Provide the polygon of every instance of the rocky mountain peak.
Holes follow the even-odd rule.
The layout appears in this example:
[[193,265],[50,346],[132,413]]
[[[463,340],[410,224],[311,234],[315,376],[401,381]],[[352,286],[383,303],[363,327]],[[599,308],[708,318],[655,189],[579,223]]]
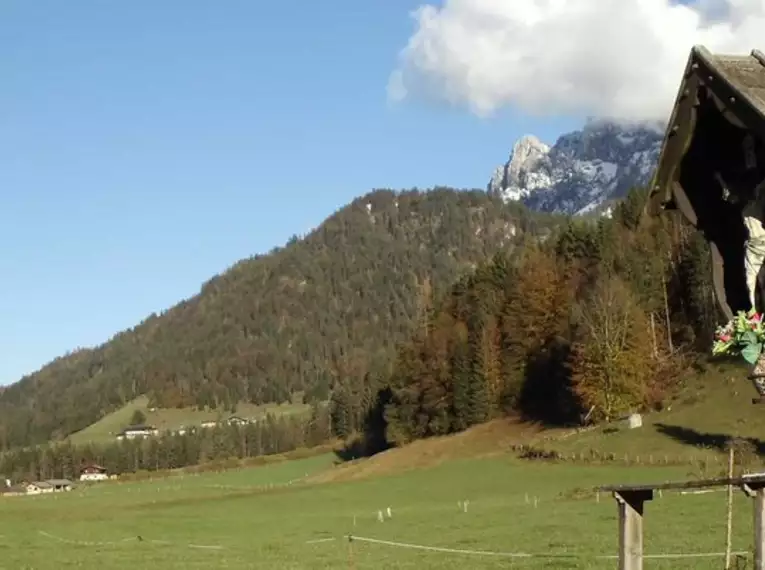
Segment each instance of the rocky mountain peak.
[[589,122],[582,129],[561,135],[551,147],[532,135],[525,135],[516,141],[508,161],[495,170],[488,185],[488,191],[499,195],[506,201],[521,201],[535,210],[571,214],[582,214],[595,210],[608,201],[623,196],[631,186],[647,184],[656,164],[662,140],[661,129],[655,125],[621,125],[603,122]]
[[538,188],[542,188],[549,182],[544,175],[548,162],[547,158],[551,147],[533,135],[524,135],[513,146],[509,159],[503,166],[497,167],[489,184],[489,190],[499,193],[506,200],[521,200]]

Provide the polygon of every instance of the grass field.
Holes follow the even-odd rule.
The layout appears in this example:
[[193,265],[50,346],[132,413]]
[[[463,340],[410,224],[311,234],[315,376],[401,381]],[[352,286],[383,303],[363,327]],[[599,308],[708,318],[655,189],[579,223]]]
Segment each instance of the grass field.
[[[96,484],[58,495],[0,498],[0,569],[58,570],[64,568],[132,569],[257,568],[302,569],[342,568],[369,569],[526,569],[613,568],[617,552],[616,505],[611,497],[597,497],[590,489],[599,484],[664,481],[704,476],[695,465],[660,466],[523,461],[508,450],[519,442],[580,454],[593,449],[631,456],[720,457],[728,436],[748,437],[763,453],[759,435],[765,432],[765,407],[750,405],[751,386],[722,369],[710,372],[704,383],[691,383],[669,409],[646,417],[641,429],[597,429],[582,433],[544,429],[507,420],[493,422],[454,436],[421,441],[368,459],[336,466],[332,454],[225,472],[175,476],[151,481]],[[667,492],[646,505],[646,554],[686,554],[723,551],[725,532],[725,492],[689,495]],[[733,550],[751,551],[752,517],[750,500],[735,492]],[[646,559],[646,569],[684,570],[721,568],[720,558]],[[529,553],[535,556],[520,558],[466,552],[458,553],[408,548],[400,544],[497,553]],[[392,508],[392,518],[378,521],[378,512]],[[749,469],[762,469],[762,460],[756,459]],[[369,542],[363,538],[394,542],[398,545]],[[457,504],[469,500],[467,513]],[[349,533],[358,538],[351,543],[345,538]]]
[[[205,568],[355,569],[462,568],[614,568],[616,562],[593,557],[617,553],[616,508],[609,496],[598,501],[586,489],[598,484],[686,478],[686,468],[639,468],[582,466],[524,462],[507,455],[446,461],[433,467],[351,481],[305,483],[305,478],[331,469],[332,456],[326,455],[250,469],[131,483],[108,483],[80,488],[68,494],[0,499],[0,568],[48,570],[64,568],[136,569]],[[724,545],[725,493],[686,496],[666,493],[647,506],[646,553],[685,553],[721,551]],[[510,559],[501,557],[426,551],[356,541],[351,545],[341,537],[350,533],[360,537],[447,548],[537,554],[541,557]],[[751,546],[751,508],[746,497],[735,495],[734,550],[749,550]],[[647,560],[646,568],[685,569],[720,568],[720,560]],[[391,507],[393,517],[379,523],[376,512]],[[458,507],[458,501],[469,500],[467,513]],[[571,558],[544,558],[550,554],[564,554]]]
[[[157,427],[160,431],[179,428],[184,425],[191,426],[198,425],[205,421],[212,421],[229,417],[231,413],[221,413],[215,410],[200,410],[191,408],[171,409],[156,409],[152,411],[148,406],[148,398],[141,396],[84,429],[71,435],[69,439],[73,444],[94,443],[105,443],[114,441],[116,434],[129,425],[133,414],[137,410],[142,411],[146,418],[146,423]],[[257,405],[242,403],[238,405],[236,415],[245,418],[261,418],[269,413],[276,415],[310,413],[310,405],[294,402],[286,404]]]

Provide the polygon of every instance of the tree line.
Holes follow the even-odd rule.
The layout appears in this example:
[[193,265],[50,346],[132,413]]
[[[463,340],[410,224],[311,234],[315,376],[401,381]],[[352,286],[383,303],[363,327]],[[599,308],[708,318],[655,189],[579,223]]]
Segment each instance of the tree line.
[[77,445],[67,442],[17,448],[0,454],[0,474],[14,482],[42,480],[53,478],[77,479],[83,467],[89,464],[97,464],[106,468],[110,474],[122,474],[143,471],[152,472],[220,462],[234,458],[243,459],[284,453],[302,448],[310,448],[325,442],[330,438],[329,413],[325,406],[313,406],[311,416],[275,416],[270,414],[256,423],[239,426],[233,425],[221,425],[211,428],[189,430],[183,434],[167,432],[155,437],[140,438],[100,444],[96,443]]

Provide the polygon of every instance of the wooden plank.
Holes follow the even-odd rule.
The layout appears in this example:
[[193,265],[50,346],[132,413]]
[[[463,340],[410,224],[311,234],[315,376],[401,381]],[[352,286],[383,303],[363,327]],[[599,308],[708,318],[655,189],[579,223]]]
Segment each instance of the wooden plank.
[[[733,497],[733,486],[728,485],[726,488],[727,492],[726,540],[725,561],[725,570],[731,570],[731,556],[732,534],[732,519]],[[734,470],[734,457],[735,453],[732,447],[729,449],[728,468],[728,478],[733,478]]]
[[645,502],[653,499],[653,491],[626,491],[613,493],[617,503],[619,520],[619,570],[643,570],[643,517]]
[[753,502],[754,506],[754,570],[765,570],[765,489],[761,488],[756,490]]
[[744,56],[713,55],[711,59],[719,74],[725,77],[731,85],[736,87],[761,116],[765,116],[765,73],[765,68],[756,56],[752,54]]
[[[755,91],[745,88],[743,84],[756,85],[765,78],[765,70],[756,58],[750,56],[736,56],[714,55],[702,46],[695,46],[692,51],[695,56],[695,61],[698,65],[696,71],[706,82],[711,91],[724,102],[731,104],[731,108],[735,108],[735,115],[752,131],[757,133],[762,137],[765,133],[765,106],[759,104],[759,97],[755,96]],[[741,68],[752,67],[755,71],[749,71],[757,80],[743,76],[740,72]]]
[[728,478],[729,477],[698,480],[655,483],[650,484],[618,485],[611,485],[596,487],[594,491],[607,492],[616,492],[620,493],[625,492],[691,489],[701,489],[717,487],[733,486],[740,487],[747,486],[752,488],[765,486],[765,474],[759,472],[758,474],[746,475],[740,477]]

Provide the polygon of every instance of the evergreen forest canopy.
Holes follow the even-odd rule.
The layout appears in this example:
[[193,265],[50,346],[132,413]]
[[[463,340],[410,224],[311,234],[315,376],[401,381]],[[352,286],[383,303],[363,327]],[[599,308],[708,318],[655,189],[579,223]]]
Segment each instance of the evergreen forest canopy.
[[97,444],[75,445],[68,441],[8,450],[0,453],[0,474],[13,481],[32,481],[53,478],[76,479],[84,466],[95,463],[105,468],[111,474],[119,474],[177,469],[199,465],[201,469],[216,469],[239,466],[243,461],[317,446],[329,440],[329,417],[325,406],[315,405],[309,417],[276,417],[269,415],[261,421],[243,426],[218,425],[213,428],[192,429],[182,434],[166,432],[154,437]]
[[[0,392],[0,449],[59,440],[85,427],[139,395],[147,394],[154,407],[193,406],[234,410],[237,402],[267,403],[288,401],[293,393],[302,391],[309,402],[326,400],[332,392],[357,391],[391,375],[398,345],[410,339],[423,307],[430,307],[460,277],[500,252],[510,260],[529,243],[547,237],[561,218],[530,212],[519,204],[506,204],[484,192],[436,188],[427,192],[378,190],[352,201],[303,239],[293,238],[285,247],[242,261],[204,285],[198,295],[115,336],[99,348],[78,350],[60,358]],[[370,405],[348,400],[348,429],[360,423]]]

